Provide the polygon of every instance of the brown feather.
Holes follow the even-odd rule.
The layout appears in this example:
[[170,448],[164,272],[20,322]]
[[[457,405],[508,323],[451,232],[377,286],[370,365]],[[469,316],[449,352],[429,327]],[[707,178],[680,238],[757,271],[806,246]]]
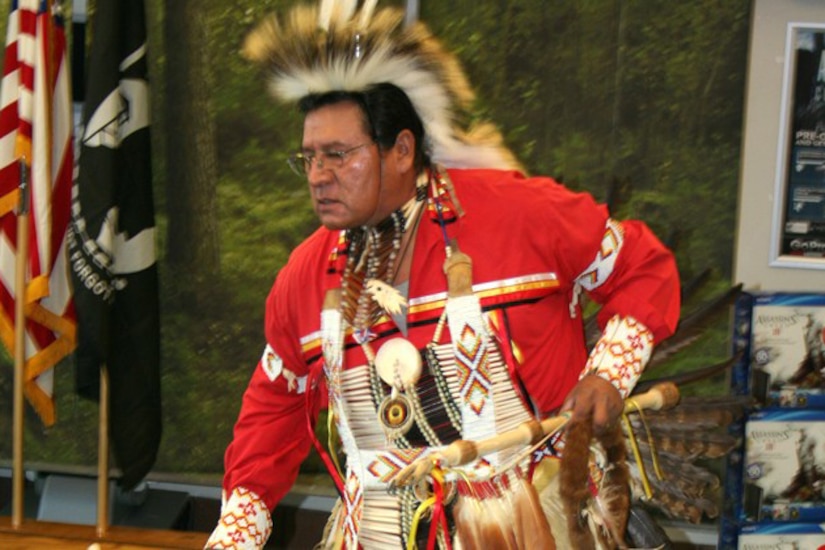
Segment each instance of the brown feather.
[[[707,468],[697,464],[686,461],[685,457],[659,451],[657,457],[665,483],[674,486],[674,492],[684,493],[693,496],[699,496],[720,487],[721,483],[719,476]],[[651,455],[649,450],[643,442],[639,446],[643,461],[649,479],[656,479]],[[629,458],[630,465],[635,461]]]
[[484,549],[495,548],[521,550],[536,548],[555,550],[555,542],[535,490],[531,483],[519,478],[511,480],[511,485],[505,489],[498,489],[504,494],[486,494],[484,490],[477,491],[478,494],[468,494],[460,495],[456,502],[454,513],[456,536],[464,549]]
[[454,510],[454,514],[457,538],[461,541],[462,548],[469,550],[482,550],[488,548],[500,548],[504,550],[519,550],[512,529],[506,529],[501,520],[502,515],[499,506],[498,497],[483,498],[479,499],[471,496],[462,496],[457,499]]
[[512,499],[514,516],[516,537],[520,548],[526,549],[539,548],[546,550],[556,550],[555,540],[542,509],[537,492],[532,484],[524,480],[519,480],[516,490]]
[[645,494],[638,466],[631,456],[628,461],[631,473],[631,488],[634,500],[638,500],[647,506],[657,509],[669,517],[696,523],[700,522],[703,517],[714,518],[719,515],[718,502],[720,498],[721,482],[717,475],[706,469],[685,461],[683,457],[675,457],[666,453],[659,453],[658,457],[664,479],[657,478],[652,461],[648,455],[643,459],[648,485],[652,492],[650,499]]
[[721,458],[740,445],[742,439],[730,434],[707,431],[703,432],[692,429],[679,429],[679,426],[650,426],[649,433],[639,424],[634,427],[637,442],[649,444],[649,439],[653,439],[653,447],[660,453],[665,452],[680,456],[682,460],[692,461],[698,458]]
[[666,493],[662,493],[655,490],[651,500],[646,500],[645,503],[663,513],[668,517],[672,519],[688,522],[694,524],[699,524],[705,515],[711,518],[718,517],[718,510],[713,514],[707,513],[710,507],[716,509],[716,505],[707,500],[705,502],[707,507],[698,506],[693,501],[682,498]]
[[[665,411],[644,411],[644,418],[649,425],[660,424],[674,425],[679,424],[685,424],[700,427],[712,426],[716,429],[721,430],[742,419],[746,411],[750,409],[753,399],[749,396],[738,396],[721,395],[704,397],[688,396],[683,396],[677,406]],[[631,420],[639,419],[637,415],[631,415]]]

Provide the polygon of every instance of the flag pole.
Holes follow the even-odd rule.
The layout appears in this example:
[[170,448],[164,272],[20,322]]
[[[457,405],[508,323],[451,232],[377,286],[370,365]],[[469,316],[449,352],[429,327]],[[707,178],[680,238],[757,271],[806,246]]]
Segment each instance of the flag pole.
[[[108,430],[109,420],[109,379],[107,366],[103,364],[100,371],[99,409],[98,428],[98,468],[96,533],[99,539],[104,537],[108,530],[110,520],[109,515],[109,434]],[[85,76],[84,72],[85,58],[85,29],[87,21],[87,0],[73,0],[72,7],[73,56],[72,60],[73,76],[72,80],[73,86],[72,95],[75,106],[75,129],[83,125],[77,123],[82,120],[82,103],[85,98]]]
[[98,441],[98,473],[97,496],[97,521],[96,532],[99,539],[105,536],[109,525],[109,445],[108,429],[109,419],[109,381],[108,370],[105,364],[101,366],[100,379]]
[[13,473],[12,502],[12,528],[21,527],[23,517],[24,474],[23,461],[24,423],[24,376],[25,354],[25,295],[28,247],[28,222],[29,196],[26,159],[22,157],[19,162],[20,174],[17,225],[17,243],[15,269],[15,317],[13,422]]

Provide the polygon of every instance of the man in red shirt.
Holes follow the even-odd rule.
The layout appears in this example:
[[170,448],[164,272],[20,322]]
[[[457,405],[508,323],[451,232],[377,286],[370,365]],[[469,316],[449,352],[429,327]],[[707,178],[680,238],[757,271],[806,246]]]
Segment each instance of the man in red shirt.
[[[500,142],[473,140],[453,123],[451,115],[468,89],[453,60],[421,24],[403,27],[403,14],[393,10],[348,12],[335,2],[323,2],[320,10],[305,8],[290,21],[315,21],[329,39],[317,39],[315,25],[283,27],[270,20],[249,37],[248,55],[269,65],[277,97],[298,103],[305,115],[301,149],[289,159],[294,171],[306,178],[321,227],[296,249],[276,279],[266,306],[266,348],[250,382],[226,457],[222,516],[208,547],[259,548],[272,530],[270,513],[290,488],[315,436],[307,427],[327,402],[334,417],[347,462],[343,469],[328,461],[341,497],[323,544],[332,548],[397,548],[414,546],[419,537],[430,546],[473,545],[470,523],[493,521],[502,536],[526,548],[529,533],[516,521],[476,517],[461,503],[487,491],[500,501],[512,501],[532,472],[530,445],[501,450],[458,467],[441,469],[440,452],[455,440],[481,441],[564,410],[599,433],[613,429],[655,343],[672,334],[679,316],[679,283],[674,259],[642,222],[615,220],[587,194],[575,193],[548,178],[526,178]],[[579,300],[583,292],[599,305],[603,337],[588,355]],[[433,461],[438,474],[427,487],[397,485],[399,471],[422,460]],[[430,500],[429,521],[420,519]]]

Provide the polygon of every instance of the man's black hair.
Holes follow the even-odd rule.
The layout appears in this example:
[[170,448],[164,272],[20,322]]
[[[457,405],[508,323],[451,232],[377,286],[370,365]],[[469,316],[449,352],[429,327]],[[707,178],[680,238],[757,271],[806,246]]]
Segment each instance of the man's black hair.
[[398,87],[389,83],[379,83],[363,91],[334,91],[304,96],[298,103],[299,110],[305,115],[324,106],[350,101],[359,106],[364,115],[365,130],[379,146],[383,150],[391,148],[394,144],[399,133],[405,129],[411,131],[415,139],[415,168],[419,172],[431,162],[425,150],[424,143],[425,136],[423,124],[407,95]]

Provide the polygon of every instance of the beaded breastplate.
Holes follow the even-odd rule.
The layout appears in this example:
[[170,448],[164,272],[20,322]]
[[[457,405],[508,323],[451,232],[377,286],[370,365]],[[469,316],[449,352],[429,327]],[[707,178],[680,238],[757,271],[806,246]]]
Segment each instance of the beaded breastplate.
[[[427,209],[443,227],[446,215],[455,215],[459,210],[448,193],[450,186],[443,176],[432,172],[413,202],[376,228],[362,229],[342,235],[342,244],[330,260],[343,267],[341,288],[328,291],[321,322],[325,368],[330,394],[330,404],[347,458],[340,529],[335,530],[345,548],[402,548],[415,537],[421,509],[432,496],[433,487],[393,487],[393,478],[404,466],[458,439],[482,439],[514,428],[531,417],[514,388],[502,356],[472,288],[471,260],[452,243],[446,243],[447,302],[429,343],[421,350],[402,338],[377,339],[370,329],[378,319],[404,301],[402,296],[377,296],[369,289],[377,287],[386,293],[400,246],[399,233],[409,228],[426,196]],[[453,474],[447,485],[455,492],[457,485],[473,483],[488,484],[492,491],[501,471],[515,471],[506,465],[515,455],[498,453],[480,458]],[[354,342],[361,346],[368,363],[363,365],[345,365],[344,345]],[[447,519],[438,531],[441,538],[451,531]],[[449,338],[442,337],[449,328]]]

